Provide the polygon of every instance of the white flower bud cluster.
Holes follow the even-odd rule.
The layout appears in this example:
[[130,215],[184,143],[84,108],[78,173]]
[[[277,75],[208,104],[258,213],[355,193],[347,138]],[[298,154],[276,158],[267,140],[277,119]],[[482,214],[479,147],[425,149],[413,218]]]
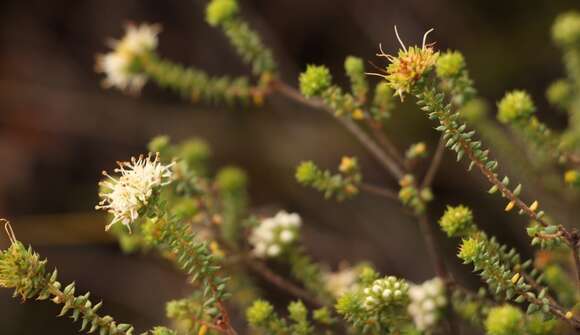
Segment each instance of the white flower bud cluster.
[[327,290],[331,293],[337,298],[350,291],[356,290],[358,285],[357,284],[357,280],[359,276],[359,272],[357,268],[350,267],[346,267],[336,272],[329,272],[324,274],[324,281],[326,285]]
[[131,93],[138,93],[147,81],[147,76],[142,73],[137,73],[131,69],[135,61],[135,57],[147,52],[154,50],[157,46],[158,40],[157,36],[160,31],[159,25],[147,25],[149,24],[133,25],[131,24],[127,26],[125,36],[120,40],[112,40],[110,44],[112,51],[108,53],[97,56],[96,70],[106,75],[103,84],[106,88],[115,87],[123,91],[127,91]]
[[108,178],[98,184],[102,187],[102,191],[99,195],[102,199],[95,208],[105,210],[114,216],[110,224],[106,226],[106,230],[119,221],[130,229],[130,224],[138,218],[139,214],[139,210],[148,204],[150,198],[157,187],[163,186],[171,182],[173,177],[173,173],[171,168],[174,164],[165,165],[160,162],[158,154],[154,156],[150,154],[147,156],[132,157],[130,162],[118,162],[118,167],[113,171],[121,175],[116,178],[111,176],[103,170],[103,174]]
[[409,286],[405,280],[399,279],[393,276],[389,276],[384,278],[375,280],[371,286],[364,289],[364,295],[365,295],[363,304],[364,308],[370,311],[382,309],[383,307],[390,306],[403,306],[407,304],[409,300],[408,294]]
[[434,278],[419,285],[412,285],[409,290],[409,294],[411,301],[408,307],[408,312],[411,315],[418,330],[423,331],[433,327],[440,318],[442,310],[447,305],[447,300],[445,296],[445,287],[443,281],[439,278]]
[[297,240],[299,232],[299,228],[302,222],[300,216],[295,213],[288,213],[284,211],[280,211],[274,216],[262,220],[258,226],[254,228],[250,236],[249,241],[254,246],[253,254],[257,257],[261,258],[276,257],[280,255],[284,250],[287,247]]

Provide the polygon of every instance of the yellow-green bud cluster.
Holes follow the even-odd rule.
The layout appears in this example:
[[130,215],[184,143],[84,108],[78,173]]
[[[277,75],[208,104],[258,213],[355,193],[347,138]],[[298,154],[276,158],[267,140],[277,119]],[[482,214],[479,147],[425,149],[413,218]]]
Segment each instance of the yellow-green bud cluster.
[[374,119],[379,121],[383,121],[390,117],[390,112],[393,108],[394,105],[393,100],[393,91],[389,85],[386,81],[381,81],[376,85],[373,99],[371,109],[370,107],[371,114]]
[[465,67],[465,60],[463,56],[460,52],[456,51],[447,51],[439,56],[436,63],[436,72],[439,77],[444,78],[449,78],[453,77],[458,76]]
[[576,187],[580,186],[580,172],[577,170],[569,170],[565,172],[564,176],[564,180],[567,185],[574,186]]
[[274,312],[274,308],[269,302],[262,300],[256,300],[252,305],[252,306],[247,309],[246,314],[246,318],[250,325],[254,327],[261,327],[265,326],[270,319]]
[[340,173],[334,174],[327,170],[321,170],[311,161],[307,161],[300,163],[296,170],[295,176],[297,181],[301,184],[312,187],[324,193],[325,198],[335,197],[339,201],[353,197],[359,192],[358,186],[362,180],[362,175],[356,158],[352,157],[344,156],[341,161],[338,169]]
[[488,335],[515,335],[524,334],[524,314],[517,308],[507,304],[502,306],[493,308],[491,309],[485,322],[485,328]]
[[20,296],[22,300],[33,298],[46,288],[48,280],[46,273],[46,260],[41,260],[39,255],[19,242],[15,242],[7,249],[0,252],[0,287],[15,289],[14,296]]
[[348,56],[345,61],[344,67],[346,72],[349,77],[351,82],[352,92],[360,101],[364,101],[366,97],[368,90],[368,84],[366,80],[365,74],[364,63],[362,59],[357,57],[352,56]]
[[239,8],[236,0],[212,0],[206,8],[206,20],[209,24],[213,26],[217,26],[227,21],[233,17],[238,13]]
[[439,223],[442,229],[446,232],[449,237],[464,237],[468,235],[476,230],[474,223],[472,211],[468,207],[461,205],[453,207],[448,206],[443,216],[440,218]]
[[556,43],[563,47],[567,47],[576,46],[580,44],[580,12],[575,11],[571,11],[560,15],[556,20],[552,28],[552,37]]
[[409,302],[409,285],[405,280],[399,279],[393,276],[390,276],[375,280],[371,285],[363,290],[364,295],[363,302],[364,308],[369,311],[379,311],[385,308],[406,308]]
[[474,98],[466,103],[459,111],[462,116],[468,121],[473,123],[477,123],[485,119],[488,112],[489,108],[488,104],[482,99]]
[[324,66],[308,65],[305,71],[301,73],[299,79],[300,89],[303,95],[307,97],[312,97],[319,96],[327,89],[331,86],[332,82],[332,77],[328,68]]
[[423,142],[419,142],[411,145],[405,154],[406,158],[411,160],[419,158],[423,158],[427,156],[428,152],[427,149],[427,145]]
[[502,100],[498,104],[498,120],[503,123],[510,123],[529,119],[535,111],[536,108],[531,98],[527,92],[519,90],[515,90],[506,94]]
[[409,207],[417,213],[423,213],[426,208],[426,203],[432,200],[432,194],[430,189],[426,188],[419,190],[416,186],[412,175],[408,174],[403,177],[399,182],[401,188],[398,195],[400,200],[404,205]]
[[230,192],[237,191],[246,187],[247,181],[247,177],[246,173],[242,170],[236,167],[225,167],[220,170],[216,177],[216,183],[217,187],[221,190]]
[[573,97],[573,89],[571,83],[567,80],[561,79],[552,83],[548,88],[546,92],[546,97],[549,102],[553,105],[562,108],[567,108],[569,105]]

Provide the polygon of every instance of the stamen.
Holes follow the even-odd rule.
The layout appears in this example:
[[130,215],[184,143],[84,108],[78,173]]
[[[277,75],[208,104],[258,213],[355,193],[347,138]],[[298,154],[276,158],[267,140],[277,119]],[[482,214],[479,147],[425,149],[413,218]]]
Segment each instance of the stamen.
[[11,243],[11,244],[15,244],[17,242],[15,234],[9,221],[5,219],[1,218],[3,219],[0,219],[0,222],[4,222],[4,228],[9,239]]
[[382,47],[382,43],[379,43],[379,46],[380,54],[375,54],[378,56],[389,56],[383,51]]
[[387,76],[382,74],[378,73],[365,72],[366,75],[378,76],[383,78],[386,79],[387,79]]
[[394,28],[396,36],[402,48],[406,53],[407,51],[407,50],[398,33],[397,27],[395,24]]
[[426,41],[428,34],[432,32],[433,30],[434,32],[434,28],[429,29],[426,33],[425,33],[423,37],[422,48],[425,49],[426,45]]

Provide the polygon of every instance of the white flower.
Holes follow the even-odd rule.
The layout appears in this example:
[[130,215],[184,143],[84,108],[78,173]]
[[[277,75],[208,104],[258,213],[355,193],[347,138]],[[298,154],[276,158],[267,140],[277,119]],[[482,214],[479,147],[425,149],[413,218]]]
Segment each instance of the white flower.
[[287,247],[296,240],[299,232],[297,228],[301,225],[301,220],[299,214],[290,214],[284,211],[280,211],[273,217],[263,219],[258,226],[253,229],[249,238],[249,242],[254,246],[253,253],[256,257],[262,258],[269,257],[278,257],[284,250]]
[[408,307],[408,311],[412,318],[418,330],[424,331],[434,326],[440,317],[441,311],[446,306],[445,289],[442,279],[435,278],[424,282],[420,285],[413,285],[409,291],[411,302]]
[[127,91],[131,93],[138,93],[146,82],[148,77],[144,74],[132,70],[136,57],[156,48],[158,43],[157,35],[161,32],[159,25],[154,25],[143,24],[139,25],[127,25],[125,36],[120,40],[114,40],[109,43],[113,50],[109,53],[97,56],[96,71],[104,73],[106,77],[103,81],[103,85],[107,88],[115,87],[123,91]]
[[[344,294],[357,288],[357,280],[359,275],[359,271],[355,268],[349,267],[345,267],[337,272],[329,272],[324,274],[324,279],[325,285],[328,291],[338,298]],[[365,294],[369,292],[368,288],[365,288]]]
[[132,157],[130,162],[117,162],[119,167],[113,171],[121,174],[116,178],[103,171],[103,174],[108,178],[98,184],[106,190],[98,195],[103,199],[94,207],[98,210],[102,208],[114,216],[110,224],[106,226],[106,230],[119,221],[130,229],[130,224],[138,218],[140,210],[147,205],[151,196],[156,189],[171,182],[172,176],[172,169],[173,163],[166,165],[161,164],[157,153],[154,157],[150,154],[147,156],[140,155],[138,158]]

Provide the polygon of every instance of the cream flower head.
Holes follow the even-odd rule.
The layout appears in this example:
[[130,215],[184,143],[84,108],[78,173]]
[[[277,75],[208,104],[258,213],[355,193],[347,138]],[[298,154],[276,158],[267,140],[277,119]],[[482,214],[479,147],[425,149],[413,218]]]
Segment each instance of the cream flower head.
[[98,210],[104,210],[113,215],[113,220],[104,228],[107,230],[113,225],[118,222],[123,223],[130,231],[130,224],[136,220],[139,216],[139,211],[147,205],[154,192],[160,187],[166,185],[172,181],[173,177],[172,167],[173,163],[165,165],[160,162],[158,153],[154,155],[150,154],[146,156],[140,155],[138,158],[132,157],[129,162],[117,162],[119,167],[113,171],[121,174],[116,178],[110,175],[105,171],[102,172],[107,178],[98,184],[105,190],[99,194],[102,200],[94,208]]

